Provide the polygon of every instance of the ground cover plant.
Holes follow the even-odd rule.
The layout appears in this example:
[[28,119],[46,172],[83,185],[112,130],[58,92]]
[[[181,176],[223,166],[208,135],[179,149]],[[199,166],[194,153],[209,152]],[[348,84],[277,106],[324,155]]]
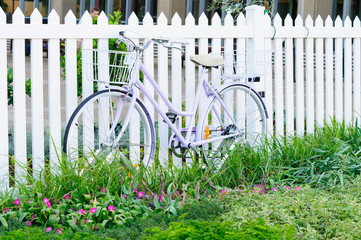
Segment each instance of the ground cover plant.
[[360,152],[361,132],[359,126],[349,127],[334,121],[322,128],[317,128],[315,134],[293,137],[267,139],[264,144],[254,147],[239,145],[230,155],[221,171],[216,174],[207,168],[201,169],[202,159],[180,169],[156,164],[146,170],[141,166],[135,167],[128,163],[113,162],[109,164],[103,164],[103,159],[96,159],[96,164],[87,168],[83,175],[78,174],[78,162],[64,158],[60,159],[57,167],[51,169],[47,166],[41,171],[24,179],[14,179],[18,187],[16,192],[9,192],[0,196],[0,238],[7,239],[16,236],[38,235],[38,239],[74,239],[87,235],[95,239],[173,239],[165,237],[186,233],[178,229],[188,229],[190,233],[196,229],[199,239],[206,237],[210,228],[215,229],[211,239],[230,237],[239,238],[240,234],[256,234],[253,239],[269,239],[267,234],[271,234],[276,239],[309,238],[320,239],[352,239],[360,236],[358,220],[361,212],[360,197],[360,190],[361,181],[358,177],[361,165]]

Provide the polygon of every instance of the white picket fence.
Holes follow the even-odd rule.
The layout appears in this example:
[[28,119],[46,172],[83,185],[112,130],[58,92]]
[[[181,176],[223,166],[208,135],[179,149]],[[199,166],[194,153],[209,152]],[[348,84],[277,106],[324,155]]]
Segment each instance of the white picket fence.
[[[38,170],[44,168],[44,131],[48,131],[50,136],[50,155],[50,164],[54,165],[58,160],[57,154],[61,154],[61,130],[77,105],[77,80],[76,63],[77,39],[82,39],[82,48],[92,48],[94,39],[98,39],[98,49],[108,49],[108,38],[117,38],[119,31],[128,30],[141,34],[145,40],[154,37],[177,38],[186,38],[190,44],[185,46],[185,63],[183,69],[180,51],[172,50],[169,62],[166,49],[151,45],[144,54],[144,61],[151,74],[156,74],[162,90],[168,93],[176,107],[181,108],[184,101],[188,111],[192,105],[195,93],[195,81],[197,77],[197,67],[187,59],[193,54],[197,44],[200,54],[206,54],[210,46],[214,52],[224,51],[261,49],[274,50],[274,65],[271,74],[255,85],[256,89],[265,93],[264,99],[270,116],[268,123],[268,131],[282,135],[285,131],[289,134],[297,134],[312,133],[316,124],[322,126],[324,120],[329,121],[334,115],[337,120],[352,124],[360,115],[360,43],[361,33],[360,20],[351,21],[348,17],[343,23],[339,17],[334,23],[329,16],[324,22],[319,16],[315,21],[309,17],[305,21],[300,17],[296,17],[294,25],[290,15],[284,20],[284,26],[280,17],[276,15],[272,24],[269,16],[263,14],[263,7],[252,6],[247,8],[246,16],[240,15],[235,22],[231,15],[227,15],[223,23],[216,13],[211,20],[211,26],[204,14],[200,17],[197,26],[192,15],[188,15],[183,25],[180,17],[176,14],[168,26],[166,17],[161,14],[155,25],[151,16],[147,14],[140,25],[137,17],[133,14],[129,17],[128,25],[108,25],[108,20],[104,12],[99,16],[97,25],[92,25],[92,19],[87,11],[78,25],[72,11],[66,15],[64,24],[60,24],[60,18],[54,10],[48,17],[48,24],[42,24],[42,17],[37,9],[30,17],[31,24],[24,24],[24,16],[20,9],[15,10],[12,24],[6,24],[6,15],[0,8],[0,111],[2,115],[0,119],[0,179],[5,190],[9,185],[9,144],[8,135],[10,127],[14,126],[14,156],[18,163],[23,164],[27,163],[26,119],[31,118],[33,169]],[[14,108],[9,108],[7,104],[7,42],[10,38],[13,42],[12,47],[14,85]],[[159,120],[160,157],[165,160],[168,156],[168,128]],[[60,39],[65,39],[66,64],[65,93],[61,93],[60,58]],[[24,85],[26,68],[30,68],[32,84],[31,116],[27,116],[25,89]],[[43,74],[43,54],[42,43],[43,39],[48,39],[48,77]],[[25,66],[25,39],[31,39],[31,49],[30,66]],[[91,82],[83,81],[83,98],[90,95],[93,91]],[[15,164],[15,177],[21,179],[25,173]],[[149,102],[144,100],[153,118],[158,118]],[[44,102],[44,86],[48,92],[48,102]],[[65,119],[61,110],[62,102],[65,102]],[[9,120],[11,110],[14,119]],[[140,36],[131,34],[136,40]],[[155,55],[154,48],[158,51]]]

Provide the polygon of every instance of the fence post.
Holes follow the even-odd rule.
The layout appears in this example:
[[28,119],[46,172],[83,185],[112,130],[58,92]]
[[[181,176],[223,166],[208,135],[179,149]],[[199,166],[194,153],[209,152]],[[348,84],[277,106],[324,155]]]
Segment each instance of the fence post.
[[247,50],[264,50],[264,40],[265,36],[264,31],[264,7],[259,6],[255,5],[250,6],[246,7],[246,25],[252,27],[253,37],[248,39],[247,40]]
[[[248,38],[246,42],[246,46],[247,52],[261,51],[265,49],[265,35],[264,31],[265,27],[264,22],[264,7],[259,6],[255,5],[251,5],[253,6],[246,7],[246,26],[251,27],[252,29],[252,38]],[[265,87],[264,82],[264,78],[261,78],[259,82],[254,83],[254,88],[259,92],[260,92],[264,91]],[[253,60],[251,59],[256,57],[251,55],[247,54],[247,61],[251,61]],[[264,99],[264,94],[263,97]]]
[[[250,71],[253,72],[258,70],[256,69],[252,69],[256,66],[252,66],[255,60],[257,61],[256,56],[258,54],[252,54],[256,51],[263,51],[265,48],[265,35],[264,31],[265,27],[264,18],[264,7],[253,5],[246,8],[246,26],[252,28],[252,37],[247,39],[246,44],[246,49],[247,53],[246,58],[246,65],[251,64],[248,66],[246,66],[246,71]],[[265,94],[264,95],[265,86],[264,77],[261,77],[259,82],[252,82],[251,84],[254,89],[259,92],[264,100]],[[256,116],[252,113],[247,115],[248,121],[254,122]],[[259,126],[254,126],[248,131],[260,132]],[[247,106],[252,109],[257,106],[251,106]]]

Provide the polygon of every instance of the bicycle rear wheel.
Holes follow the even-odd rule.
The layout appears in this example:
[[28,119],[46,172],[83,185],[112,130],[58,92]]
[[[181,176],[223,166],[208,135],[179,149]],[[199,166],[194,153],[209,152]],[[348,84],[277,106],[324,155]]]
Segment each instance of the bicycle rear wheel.
[[[140,100],[137,98],[128,126],[123,126],[124,121],[128,113],[130,102],[132,98],[127,92],[117,89],[106,89],[95,93],[84,100],[76,109],[72,115],[67,125],[64,136],[63,147],[63,152],[72,158],[76,159],[83,158],[85,161],[85,165],[92,164],[98,159],[108,161],[119,157],[124,163],[124,158],[131,160],[132,165],[142,163],[148,165],[151,156],[154,156],[155,144],[155,133],[152,121],[146,109]],[[117,136],[123,132],[119,142],[116,142]]]
[[[266,121],[267,115],[264,104],[259,95],[253,89],[246,85],[241,83],[236,83],[226,87],[219,92],[219,97],[225,103],[225,108],[222,107],[220,101],[215,97],[210,101],[200,122],[201,126],[201,139],[204,140],[230,135],[236,135],[221,140],[217,140],[207,144],[202,145],[202,149],[204,160],[212,169],[219,170],[223,166],[224,162],[230,155],[233,149],[239,144],[248,144],[252,146],[258,143],[263,137],[266,131]],[[230,112],[228,116],[226,109]],[[231,116],[236,124],[232,121]]]

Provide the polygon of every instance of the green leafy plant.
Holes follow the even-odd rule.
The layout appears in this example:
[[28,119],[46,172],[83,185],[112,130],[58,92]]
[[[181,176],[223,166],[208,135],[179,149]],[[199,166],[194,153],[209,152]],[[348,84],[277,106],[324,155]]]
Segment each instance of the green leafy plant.
[[8,4],[3,1],[5,0],[0,0],[0,7],[4,10],[2,11],[6,11],[8,7]]
[[[7,91],[8,99],[8,105],[13,105],[13,90],[14,92],[13,85],[13,69],[12,67],[8,67],[7,80],[8,87]],[[31,80],[29,77],[29,79],[25,81],[25,92],[30,98],[31,96]]]
[[170,224],[169,228],[163,231],[157,227],[146,230],[147,234],[142,239],[156,240],[161,239],[200,239],[198,240],[205,239],[271,239],[275,240],[282,239],[292,239],[295,234],[295,231],[292,226],[286,225],[282,227],[278,225],[272,227],[266,224],[266,222],[261,218],[259,218],[255,221],[248,221],[239,227],[235,227],[231,221],[224,221],[226,222],[216,221],[212,222],[206,221],[192,221],[194,220],[186,221],[174,222]]
[[277,187],[275,191],[271,191],[267,194],[251,193],[253,194],[245,194],[236,198],[230,198],[228,207],[232,210],[223,215],[222,219],[231,221],[240,226],[249,219],[262,218],[268,223],[273,225],[282,224],[295,225],[296,237],[306,239],[358,239],[361,233],[358,217],[361,213],[361,204],[359,200],[361,181],[359,176],[353,183],[349,183],[344,187],[338,186],[334,188],[323,189],[307,186],[294,186],[286,185]]

